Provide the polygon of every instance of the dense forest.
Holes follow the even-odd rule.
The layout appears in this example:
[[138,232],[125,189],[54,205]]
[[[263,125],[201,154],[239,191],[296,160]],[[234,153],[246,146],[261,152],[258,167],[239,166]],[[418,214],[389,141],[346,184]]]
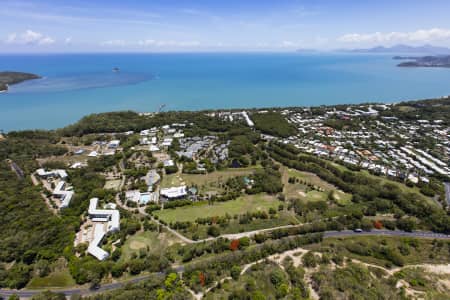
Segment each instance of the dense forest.
[[0,222],[1,226],[0,235],[0,262],[16,262],[8,272],[0,268],[0,286],[7,286],[13,288],[22,288],[28,281],[34,264],[52,261],[61,255],[66,247],[73,243],[75,229],[71,223],[52,214],[45,205],[37,188],[32,185],[29,179],[20,180],[15,173],[10,170],[8,165],[3,160],[0,164]]
[[263,133],[275,136],[284,137],[295,135],[297,132],[296,128],[291,124],[287,122],[285,118],[281,114],[277,112],[269,112],[265,113],[257,113],[250,115],[255,124],[256,129],[260,130]]
[[185,111],[181,112],[167,112],[156,114],[149,116],[141,115],[135,112],[129,111],[115,112],[96,114],[92,114],[82,118],[81,120],[58,131],[62,136],[79,136],[92,133],[113,133],[124,132],[132,130],[137,131],[148,129],[155,126],[159,126],[176,123],[193,123],[193,130],[203,130],[203,133],[208,133],[208,131],[217,132],[225,132],[233,126],[232,123],[223,121],[216,118],[210,117],[203,112],[189,112]]

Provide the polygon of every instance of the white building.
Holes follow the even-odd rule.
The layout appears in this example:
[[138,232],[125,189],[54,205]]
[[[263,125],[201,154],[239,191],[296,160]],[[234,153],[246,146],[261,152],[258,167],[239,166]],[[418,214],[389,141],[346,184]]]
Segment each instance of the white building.
[[113,140],[108,143],[108,148],[113,149],[114,149],[118,148],[120,144],[120,140]]
[[178,187],[164,188],[160,190],[160,197],[167,200],[171,200],[183,198],[186,196],[187,196],[187,191],[186,186],[180,186]]
[[247,124],[249,127],[253,127],[254,125],[253,121],[252,121],[248,115],[249,114],[245,111],[243,111],[242,114],[247,123]]
[[36,171],[36,172],[39,177],[43,178],[58,177],[62,179],[66,179],[68,176],[67,172],[65,170],[61,169],[52,170],[48,171],[45,171],[45,169],[41,168]]
[[66,182],[62,181],[59,181],[52,193],[54,197],[58,198],[61,200],[60,209],[67,208],[69,205],[74,194],[74,192],[65,190],[66,186]]
[[94,239],[90,243],[88,249],[88,253],[100,260],[106,259],[109,255],[107,252],[100,248],[100,244],[103,238],[106,234],[110,232],[114,232],[120,230],[120,214],[118,210],[114,210],[98,209],[97,207],[99,199],[97,198],[92,198],[88,209],[88,213],[91,220],[95,223],[94,230]]
[[160,148],[158,146],[154,145],[150,145],[149,150],[151,152],[156,152],[160,151]]
[[88,157],[97,157],[98,156],[98,152],[96,151],[91,151],[88,155]]
[[171,167],[175,165],[174,161],[171,159],[167,160],[166,159],[163,163],[164,167]]

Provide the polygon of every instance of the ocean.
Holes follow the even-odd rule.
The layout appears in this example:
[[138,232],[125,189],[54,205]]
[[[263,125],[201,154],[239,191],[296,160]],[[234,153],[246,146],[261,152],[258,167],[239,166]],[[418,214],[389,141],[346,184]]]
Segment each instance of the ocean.
[[[157,111],[160,105],[165,104],[164,110],[186,110],[294,106],[310,106],[326,104],[360,103],[372,101],[393,103],[403,100],[438,97],[450,94],[450,69],[430,68],[398,68],[391,55],[277,53],[221,53],[207,54],[203,53],[159,54],[70,54],[0,55],[0,69],[36,73],[44,78],[11,86],[9,92],[0,94],[0,129],[6,131],[25,129],[52,129],[62,127],[75,122],[87,114],[110,111],[131,110],[142,112]],[[119,68],[120,72],[112,72],[115,67]]]

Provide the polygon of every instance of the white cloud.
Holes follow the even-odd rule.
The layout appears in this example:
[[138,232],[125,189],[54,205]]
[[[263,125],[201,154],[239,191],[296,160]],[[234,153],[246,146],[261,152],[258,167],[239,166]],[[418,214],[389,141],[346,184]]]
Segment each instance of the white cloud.
[[122,47],[127,45],[128,43],[123,40],[121,40],[115,39],[117,40],[110,40],[99,43],[103,46],[107,46]]
[[72,44],[72,37],[67,37],[64,42],[64,43],[68,45]]
[[28,45],[48,45],[52,44],[56,41],[55,40],[49,36],[44,35],[41,33],[30,30],[26,30],[24,33],[20,34],[15,33],[11,33],[7,38],[5,42],[9,44]]
[[338,38],[338,42],[351,43],[382,43],[405,42],[427,42],[449,40],[450,38],[450,30],[446,29],[437,28],[433,28],[427,30],[423,29],[412,32],[394,32],[384,33],[378,32],[366,34],[354,33],[346,34]]
[[197,15],[195,16],[201,15],[204,13],[200,11],[200,10],[188,8],[184,8],[186,9],[181,9],[180,12],[186,14],[193,15]]
[[200,45],[200,43],[196,41],[157,41],[152,39],[148,39],[146,40],[142,40],[137,43],[139,46],[152,47],[195,47]]
[[281,44],[282,47],[296,47],[297,44],[291,41],[283,41]]
[[130,47],[135,48],[137,47],[148,48],[152,47],[157,48],[171,48],[196,47],[201,45],[198,41],[185,41],[163,40],[158,40],[148,39],[136,41],[131,42],[119,39],[114,40],[110,40],[99,43],[103,46],[114,47]]

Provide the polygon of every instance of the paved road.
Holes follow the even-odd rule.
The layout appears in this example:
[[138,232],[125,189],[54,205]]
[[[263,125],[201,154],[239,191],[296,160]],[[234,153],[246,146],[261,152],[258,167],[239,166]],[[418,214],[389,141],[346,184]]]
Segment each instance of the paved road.
[[[442,234],[438,233],[417,231],[413,232],[381,230],[375,230],[367,232],[356,232],[349,230],[345,230],[343,231],[330,231],[324,232],[324,238],[355,236],[367,235],[376,236],[412,237],[417,238],[444,239],[450,240],[450,235]],[[84,295],[107,291],[108,291],[120,288],[129,283],[135,283],[143,281],[149,278],[150,275],[143,275],[145,276],[136,277],[127,281],[105,284],[94,290],[86,288],[56,289],[53,291],[63,293],[68,296],[75,294],[79,294]],[[18,290],[0,289],[0,296],[7,297],[16,293],[19,297],[28,298],[45,290]],[[184,272],[184,266],[182,265],[175,268],[176,272]],[[164,275],[164,273],[156,273],[159,275]]]
[[279,229],[283,229],[292,228],[303,226],[308,224],[310,223],[303,223],[305,224],[291,225],[286,225],[270,228],[257,230],[239,233],[233,234],[224,234],[219,237],[226,238],[231,240],[235,239],[239,239],[243,237],[251,237],[261,233],[274,231]]

